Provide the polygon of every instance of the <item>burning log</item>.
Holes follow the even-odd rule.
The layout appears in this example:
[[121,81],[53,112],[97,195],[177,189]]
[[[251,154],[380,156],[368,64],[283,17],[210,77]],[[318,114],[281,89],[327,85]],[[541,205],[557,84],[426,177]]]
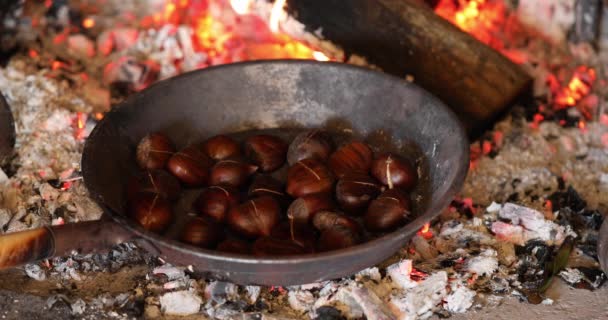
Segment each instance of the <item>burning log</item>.
[[439,97],[457,112],[470,134],[486,127],[511,103],[526,89],[531,80],[519,67],[497,52],[491,49],[438,16],[427,7],[411,0],[367,0],[351,1],[329,0],[286,0],[286,12],[306,26],[306,30],[341,47],[347,56],[354,54],[361,56],[381,68],[386,72],[401,77],[412,75],[417,83]]

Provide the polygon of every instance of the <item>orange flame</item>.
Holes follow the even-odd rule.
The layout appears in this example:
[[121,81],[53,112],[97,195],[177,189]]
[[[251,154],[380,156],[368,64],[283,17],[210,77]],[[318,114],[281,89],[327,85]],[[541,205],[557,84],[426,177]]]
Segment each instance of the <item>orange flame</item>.
[[594,82],[596,78],[596,73],[594,69],[583,66],[579,66],[575,71],[567,86],[558,91],[555,95],[554,100],[556,109],[561,109],[574,106],[590,93]]
[[424,224],[424,226],[416,233],[419,235],[423,237],[428,240],[429,239],[433,237],[433,234],[431,230],[430,232],[430,222],[428,222]]
[[91,18],[85,18],[82,22],[82,26],[85,28],[89,29],[95,26],[95,20]]
[[328,57],[323,53],[319,51],[314,51],[312,54],[313,58],[318,61],[328,61],[331,59]]
[[502,2],[498,1],[491,2],[486,0],[441,0],[437,5],[435,11],[440,16],[449,21],[464,31],[470,34],[482,42],[486,44],[490,45],[496,49],[500,49],[504,46],[493,36],[493,32],[502,28],[504,17],[505,6]]

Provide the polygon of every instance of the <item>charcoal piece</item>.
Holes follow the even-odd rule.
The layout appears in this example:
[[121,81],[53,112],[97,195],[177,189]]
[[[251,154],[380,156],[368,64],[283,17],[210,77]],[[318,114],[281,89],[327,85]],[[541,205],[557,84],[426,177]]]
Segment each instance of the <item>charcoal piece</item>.
[[582,199],[576,190],[570,185],[566,191],[559,191],[552,194],[547,198],[550,200],[554,211],[562,209],[567,207],[576,212],[583,210],[587,205],[586,201]]
[[603,221],[603,215],[599,211],[595,210],[585,210],[575,211],[569,208],[570,207],[566,207],[559,210],[558,221],[559,224],[564,226],[568,225],[572,226],[574,230],[578,233],[582,233],[588,230],[599,230]]
[[569,40],[575,43],[587,42],[591,43],[595,43],[597,39],[601,20],[602,4],[602,0],[577,0],[575,7],[575,22],[570,33]]
[[339,310],[331,306],[322,306],[316,310],[317,316],[314,320],[346,320],[346,319]]
[[599,269],[583,267],[580,267],[576,269],[578,269],[582,272],[584,276],[584,280],[594,289],[596,289],[600,287],[604,284],[607,279],[607,277],[605,273]]

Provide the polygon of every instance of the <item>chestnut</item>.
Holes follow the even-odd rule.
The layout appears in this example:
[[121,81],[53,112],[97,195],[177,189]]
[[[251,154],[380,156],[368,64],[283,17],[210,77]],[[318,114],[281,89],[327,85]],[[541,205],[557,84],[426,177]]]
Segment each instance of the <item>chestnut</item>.
[[211,185],[225,185],[235,187],[239,187],[245,184],[250,176],[257,171],[258,167],[240,161],[227,159],[228,160],[221,160],[212,167],[210,172],[209,183]]
[[362,172],[367,173],[371,167],[373,158],[373,152],[369,146],[359,141],[355,141],[341,147],[332,154],[329,159],[329,166],[333,173],[339,178],[340,178],[346,174],[353,172]]
[[136,159],[139,166],[143,169],[162,169],[175,151],[175,148],[167,136],[161,133],[152,133],[145,136],[140,142],[137,147],[136,154]]
[[350,229],[357,234],[361,232],[361,228],[357,222],[353,219],[341,213],[329,211],[320,211],[315,214],[312,220],[313,225],[317,230],[322,231],[333,228],[338,226]]
[[271,172],[281,167],[285,161],[288,146],[283,140],[277,137],[269,135],[261,135],[250,136],[245,142],[245,154],[252,160],[254,164],[258,165],[261,172]]
[[386,231],[391,230],[405,223],[411,214],[410,207],[410,200],[404,191],[397,188],[385,190],[377,199],[372,201],[364,217],[364,225],[371,231]]
[[254,242],[252,251],[255,256],[278,256],[295,255],[308,253],[305,249],[296,243],[290,240],[282,240],[271,237],[261,237]]
[[170,203],[164,198],[156,194],[144,193],[139,195],[129,203],[129,210],[131,217],[141,225],[144,229],[155,232],[161,232],[165,230],[171,222],[173,216]]
[[238,205],[239,201],[239,195],[238,190],[227,186],[212,186],[203,190],[195,202],[194,207],[202,214],[211,218],[217,222],[224,222],[231,207]]
[[133,199],[139,193],[148,193],[157,194],[171,201],[175,201],[179,198],[181,191],[181,187],[179,181],[174,176],[163,170],[149,170],[137,174],[129,179],[127,190],[128,198]]
[[249,254],[251,251],[251,245],[248,243],[244,241],[236,239],[227,239],[223,241],[217,246],[216,250],[224,252],[243,254]]
[[252,198],[263,196],[271,196],[275,198],[281,205],[284,209],[288,205],[290,198],[284,190],[284,186],[282,182],[268,175],[260,175],[255,176],[248,190],[247,195]]
[[296,199],[290,205],[287,210],[287,216],[292,224],[301,226],[304,225],[308,225],[311,221],[315,213],[326,210],[332,210],[335,206],[329,194],[309,194]]
[[329,169],[324,164],[317,160],[313,159],[305,159],[295,163],[292,167],[289,168],[287,175],[287,193],[294,197],[300,197],[308,194],[321,193],[330,193],[333,186],[334,178]]
[[295,226],[288,222],[284,222],[279,224],[273,229],[271,233],[271,237],[281,240],[288,240],[293,242],[302,247],[305,251],[310,253],[314,252],[315,248],[316,236],[316,231],[311,227],[307,225],[299,225]]
[[390,189],[394,187],[400,187],[410,192],[416,185],[418,178],[416,170],[409,161],[395,154],[387,153],[380,156],[373,161],[371,171],[373,176]]
[[350,214],[357,215],[363,213],[371,201],[379,195],[382,191],[382,187],[375,179],[364,173],[353,172],[344,175],[336,184],[336,199],[341,209]]
[[221,228],[215,222],[210,219],[196,217],[191,220],[188,223],[184,228],[181,235],[180,240],[187,243],[204,248],[212,248],[218,243],[222,236]]
[[329,157],[333,148],[333,143],[331,137],[326,131],[320,130],[308,130],[297,135],[289,146],[287,153],[287,160],[289,165],[292,165],[301,160],[312,158],[325,162]]
[[321,234],[317,242],[317,249],[322,252],[337,250],[353,246],[360,242],[360,236],[356,233],[354,233],[351,229],[340,226],[337,226],[332,228],[324,230]]
[[205,154],[201,151],[199,146],[191,145],[176,153],[170,158],[167,164],[167,169],[184,184],[191,187],[199,187],[207,184],[209,176],[209,170],[212,165],[212,160]]
[[211,158],[215,160],[224,160],[224,159],[237,157],[241,155],[241,151],[238,143],[233,139],[227,136],[223,135],[217,135],[206,140],[202,145],[203,151]]
[[273,197],[267,196],[252,199],[232,208],[229,212],[227,217],[227,221],[229,225],[234,231],[243,236],[250,238],[256,238],[262,236],[269,236],[273,228],[279,221],[280,208],[279,204]]

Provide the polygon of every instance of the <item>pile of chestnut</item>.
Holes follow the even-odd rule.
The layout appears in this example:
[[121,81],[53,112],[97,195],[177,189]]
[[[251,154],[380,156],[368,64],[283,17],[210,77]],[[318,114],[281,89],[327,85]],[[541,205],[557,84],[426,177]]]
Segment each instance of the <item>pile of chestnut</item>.
[[[260,256],[301,254],[346,248],[362,242],[371,235],[396,229],[412,218],[409,192],[415,187],[418,179],[415,167],[406,159],[394,153],[375,154],[369,146],[359,141],[351,141],[336,149],[329,133],[322,130],[308,130],[297,135],[290,145],[276,136],[264,134],[250,136],[241,144],[229,136],[219,135],[197,144],[193,144],[177,151],[167,136],[161,133],[153,133],[144,137],[137,147],[136,160],[143,171],[131,179],[128,186],[129,212],[131,217],[147,230],[160,233],[166,230],[173,220],[172,203],[179,199],[182,188],[204,188],[192,206],[197,216],[188,222],[181,232],[180,240],[196,246],[227,252],[250,254]],[[270,174],[283,167],[286,162],[287,166],[286,182],[281,181]]]

